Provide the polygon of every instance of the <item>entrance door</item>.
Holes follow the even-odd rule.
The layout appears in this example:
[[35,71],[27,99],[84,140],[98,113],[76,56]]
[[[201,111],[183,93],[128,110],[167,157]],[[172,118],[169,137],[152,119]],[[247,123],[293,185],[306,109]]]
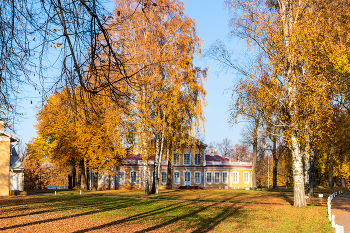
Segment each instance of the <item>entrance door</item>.
[[191,186],[191,175],[190,171],[186,171],[185,173],[185,177],[184,184],[186,186]]
[[18,177],[19,179],[19,174],[15,173],[12,173],[11,182],[11,190],[19,190],[19,181]]

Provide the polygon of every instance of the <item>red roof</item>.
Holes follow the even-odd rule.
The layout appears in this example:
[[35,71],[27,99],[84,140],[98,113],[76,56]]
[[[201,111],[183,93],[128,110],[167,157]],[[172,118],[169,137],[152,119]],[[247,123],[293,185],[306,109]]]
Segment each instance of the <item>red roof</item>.
[[232,160],[231,160],[227,158],[221,157],[223,156],[216,155],[212,156],[208,155],[205,156],[206,161],[214,161],[227,162],[231,161],[232,162],[237,162]]
[[[124,159],[126,160],[142,160],[142,156],[141,154],[133,155],[134,154],[130,155],[129,156]],[[154,160],[154,154],[153,156],[151,156],[147,159],[150,160]]]

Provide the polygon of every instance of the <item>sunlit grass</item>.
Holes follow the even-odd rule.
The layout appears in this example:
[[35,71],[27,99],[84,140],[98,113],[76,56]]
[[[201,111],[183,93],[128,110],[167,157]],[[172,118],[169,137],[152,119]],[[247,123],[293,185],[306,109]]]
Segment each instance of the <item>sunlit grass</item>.
[[[175,201],[145,199],[147,200],[133,199],[124,199],[94,196],[65,195],[49,196],[6,197],[0,198],[0,216],[1,222],[0,231],[11,231],[15,230],[26,232],[34,229],[41,232],[57,231],[70,232],[81,230],[114,231],[125,231],[129,232],[146,231],[177,232],[205,232],[209,231],[230,232],[234,231],[245,232],[331,232],[330,224],[327,218],[326,208],[322,206],[309,206],[301,208],[295,208],[290,205],[254,205],[239,203],[226,203]],[[197,192],[202,190],[181,192],[189,196],[204,195],[205,193]],[[217,197],[228,190],[216,190],[211,198]],[[239,191],[236,196],[244,196],[245,192]],[[163,192],[159,195],[165,195],[167,192]],[[172,192],[168,192],[169,195],[173,196]]]

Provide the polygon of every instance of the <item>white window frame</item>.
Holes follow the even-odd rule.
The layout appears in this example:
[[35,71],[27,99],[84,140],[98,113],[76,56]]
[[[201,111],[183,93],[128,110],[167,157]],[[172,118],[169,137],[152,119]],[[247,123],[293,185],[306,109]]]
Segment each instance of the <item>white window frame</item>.
[[[248,171],[244,171],[246,172],[243,172],[243,183],[245,184],[249,184],[250,173]],[[245,181],[244,177],[245,179],[245,174],[247,174],[247,181]]]
[[[162,185],[166,185],[167,181],[167,172],[168,171],[164,170],[162,172],[161,170],[161,175],[160,180],[161,178],[161,183]],[[164,172],[165,174],[165,182],[162,181],[162,178]]]
[[[173,173],[173,177],[174,181],[173,181],[175,185],[177,185],[181,184],[181,172],[179,171],[174,171]],[[175,173],[178,173],[179,175],[179,180],[177,183],[175,177]]]
[[173,153],[173,165],[180,165],[180,155],[176,153]]
[[[222,183],[224,184],[228,184],[228,172],[227,171],[223,171],[222,174]],[[226,174],[226,183],[224,180],[224,174]]]
[[[130,184],[137,184],[137,179],[138,171],[134,170],[133,170],[131,171],[130,172]],[[135,174],[135,182],[132,182],[132,172],[135,172],[136,176]]]
[[[220,184],[220,183],[221,178],[220,180],[221,176],[220,178],[221,174],[220,173],[222,172],[216,171],[214,173],[214,178],[213,176],[214,180],[215,185],[216,184]],[[219,180],[217,183],[215,180],[215,174],[220,174],[218,176]]]
[[[194,183],[198,185],[201,184],[201,172],[199,171],[195,171],[194,174]],[[199,174],[199,182],[196,182],[196,174]]]
[[[200,166],[201,164],[201,156],[202,158],[201,153],[195,153],[194,160],[194,165],[196,166]],[[196,158],[198,154],[199,158],[199,162],[197,165],[196,161]]]
[[[119,172],[118,170],[117,176],[117,180],[118,184],[125,184],[125,171],[124,170],[120,170]],[[120,175],[118,174],[123,173],[123,180],[124,181],[120,182]]]
[[[232,176],[232,183],[234,184],[238,184],[239,182],[239,172],[237,171],[232,172],[233,175]],[[237,174],[237,181],[235,181],[234,176],[234,174]]]
[[[212,171],[208,171],[207,173],[206,171],[206,178],[205,176],[206,180],[205,179],[206,184],[207,184],[211,185],[213,182],[213,172]],[[208,175],[209,173],[211,177],[211,182],[208,182],[208,177],[207,179]]]
[[[187,165],[191,165],[191,153],[184,153],[183,156],[183,165]],[[187,164],[185,162],[185,155],[189,155],[189,163]]]

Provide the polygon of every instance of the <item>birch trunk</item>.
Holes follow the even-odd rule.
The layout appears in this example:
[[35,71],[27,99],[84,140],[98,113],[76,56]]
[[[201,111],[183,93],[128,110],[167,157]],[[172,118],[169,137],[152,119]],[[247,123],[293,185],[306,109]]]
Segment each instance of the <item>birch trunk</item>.
[[150,194],[149,189],[149,182],[148,165],[148,161],[146,160],[144,161],[143,162],[143,181],[142,179],[143,187],[143,194],[149,195]]
[[[277,147],[277,139],[275,135],[273,135],[272,138],[273,147],[272,148],[273,164],[273,189],[277,189],[277,171],[278,164]],[[274,133],[276,133],[275,131]]]
[[335,151],[334,144],[333,140],[331,143],[330,153],[329,164],[328,179],[329,179],[328,182],[329,188],[333,189],[333,163]]
[[296,136],[292,134],[291,139],[292,147],[291,145],[292,150],[293,164],[293,170],[294,190],[294,207],[301,207],[306,206],[305,192],[304,185],[303,167],[302,158],[300,151],[300,146],[298,140]]
[[257,117],[255,120],[255,125],[253,135],[253,153],[252,170],[252,187],[257,187],[256,184],[256,164],[257,160],[258,146],[258,134],[259,120]]
[[157,135],[155,139],[155,149],[154,166],[153,181],[151,193],[153,194],[158,193],[159,181],[159,173],[158,173],[160,165],[159,163],[160,149],[160,137]]
[[289,125],[291,144],[290,144],[292,156],[294,188],[294,207],[301,207],[306,206],[303,169],[302,156],[300,152],[298,120],[299,116],[297,101],[297,80],[299,80],[298,74],[297,63],[294,56],[295,52],[291,37],[293,36],[293,27],[295,23],[293,16],[293,10],[297,10],[299,6],[293,4],[299,4],[293,1],[283,0],[280,3],[280,12],[283,29],[283,33],[285,46],[286,60],[286,66],[285,74],[288,111]]

